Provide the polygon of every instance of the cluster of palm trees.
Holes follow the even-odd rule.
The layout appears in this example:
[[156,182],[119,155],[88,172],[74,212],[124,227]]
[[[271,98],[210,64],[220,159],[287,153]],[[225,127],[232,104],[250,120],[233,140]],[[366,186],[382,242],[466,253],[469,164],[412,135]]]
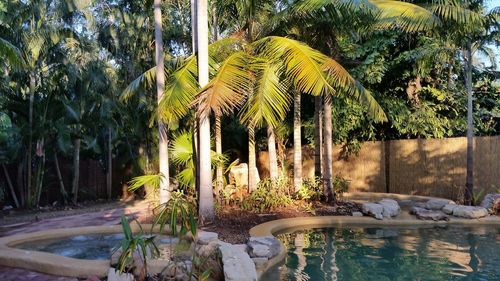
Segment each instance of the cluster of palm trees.
[[[214,114],[216,121],[216,130],[220,130],[220,120],[222,115],[237,112],[241,123],[247,127],[249,135],[249,163],[248,183],[250,192],[256,188],[255,175],[255,128],[267,125],[270,177],[277,177],[277,162],[274,129],[285,116],[293,100],[294,150],[293,186],[297,192],[302,184],[301,134],[300,103],[302,94],[316,95],[317,119],[318,135],[316,156],[324,155],[322,161],[317,161],[318,175],[322,176],[326,198],[334,201],[332,190],[332,139],[331,100],[340,95],[351,95],[367,107],[371,118],[377,121],[386,121],[383,110],[365,88],[359,83],[333,58],[295,39],[275,35],[269,36],[265,27],[259,24],[258,17],[270,16],[269,10],[277,9],[264,1],[238,2],[237,9],[240,23],[235,30],[228,31],[228,37],[208,45],[207,0],[194,1],[192,5],[193,39],[193,54],[167,75],[167,83],[165,87],[162,54],[160,0],[155,0],[156,58],[156,82],[158,97],[158,119],[160,134],[160,172],[168,176],[168,153],[161,148],[166,139],[165,125],[174,118],[180,118],[191,108],[195,109],[197,180],[199,195],[199,215],[202,222],[212,221],[214,217],[212,175],[210,164],[210,115]],[[468,27],[466,36],[474,36],[474,30],[482,30],[492,16],[485,17],[470,3],[460,3],[456,1],[436,1],[420,6],[406,2],[379,0],[362,1],[301,1],[285,7],[292,15],[300,18],[304,14],[319,15],[326,10],[363,10],[366,15],[373,17],[380,28],[398,28],[410,32],[434,29],[453,21]],[[469,98],[468,142],[472,144],[472,96],[470,76],[471,50],[471,38],[463,45],[468,74],[466,80]],[[468,148],[468,162],[467,195],[469,201],[472,195],[471,171],[472,151]],[[161,203],[168,200],[169,183],[166,179],[161,182],[160,193]],[[220,151],[220,131],[216,135],[216,147]],[[216,185],[220,184],[222,175],[218,171]],[[216,40],[220,37],[219,31],[215,30],[213,35]],[[214,29],[219,28],[215,20]],[[218,5],[211,3],[216,10]]]
[[[8,112],[17,127],[10,130],[12,136],[18,128],[22,137],[10,145],[17,153],[4,153],[5,148],[0,147],[0,164],[18,164],[18,201],[11,183],[13,197],[20,205],[37,206],[40,200],[48,161],[52,162],[64,201],[78,202],[80,151],[106,164],[108,175],[108,196],[111,196],[111,166],[113,154],[126,154],[133,158],[144,151],[146,172],[156,171],[153,139],[158,138],[159,171],[162,175],[160,191],[160,202],[168,201],[173,188],[168,180],[173,173],[168,169],[179,161],[192,171],[199,198],[200,218],[208,222],[214,219],[213,186],[217,195],[223,187],[224,167],[210,156],[222,154],[222,119],[235,117],[247,129],[248,137],[249,191],[256,189],[256,132],[265,129],[271,179],[280,176],[278,164],[278,131],[289,111],[293,109],[293,186],[296,191],[302,187],[302,134],[301,105],[304,95],[314,96],[315,174],[323,180],[326,200],[335,201],[332,185],[333,103],[346,96],[358,102],[372,121],[380,122],[388,120],[383,110],[369,91],[353,78],[339,62],[340,54],[335,52],[343,36],[390,29],[439,39],[437,45],[414,54],[416,74],[415,83],[425,74],[418,72],[438,55],[451,61],[445,66],[451,74],[456,60],[463,60],[468,96],[468,152],[467,199],[472,198],[472,53],[483,50],[486,43],[498,40],[498,8],[485,13],[482,1],[435,0],[416,4],[391,0],[333,1],[321,0],[283,1],[251,0],[191,1],[189,10],[187,1],[178,0],[166,3],[159,0],[149,0],[139,5],[133,1],[101,2],[89,6],[88,1],[34,1],[10,1],[0,8],[0,64],[5,67],[0,80],[0,88],[8,98],[0,97],[0,110]],[[168,135],[185,121],[193,130],[193,147],[188,154],[194,161],[173,154]],[[67,188],[58,162],[61,157],[70,158],[72,163],[71,187]],[[144,125],[154,111],[154,123],[158,133]],[[211,126],[214,130],[215,145],[210,142]],[[155,97],[148,95],[155,85]],[[151,6],[154,10],[153,17],[148,14]],[[162,14],[166,5],[172,9]],[[154,45],[155,51],[154,61],[151,52]],[[124,84],[129,86],[123,90],[119,87]]]

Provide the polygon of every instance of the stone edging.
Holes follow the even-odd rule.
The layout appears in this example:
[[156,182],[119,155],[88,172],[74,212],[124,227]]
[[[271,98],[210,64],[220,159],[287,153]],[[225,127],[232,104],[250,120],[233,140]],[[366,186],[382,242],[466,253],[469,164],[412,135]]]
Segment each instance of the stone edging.
[[[35,240],[41,240],[54,239],[78,235],[97,234],[109,234],[122,233],[122,229],[121,225],[115,225],[111,226],[97,226],[70,228],[56,229],[48,230],[25,234],[21,234],[10,236],[0,238],[0,265],[12,267],[17,267],[49,274],[63,276],[82,278],[87,278],[91,276],[106,277],[110,266],[110,260],[87,260],[71,258],[44,252],[20,249],[13,247],[26,242],[31,242]],[[139,227],[135,224],[131,224],[131,227],[134,232],[139,232]],[[151,229],[151,225],[142,225],[143,229],[147,230]]]
[[[319,217],[303,217],[280,219],[264,223],[256,226],[250,229],[250,236],[256,237],[267,236],[273,236],[282,233],[291,232],[295,230],[327,227],[338,226],[342,227],[351,226],[423,226],[442,225],[496,225],[500,226],[500,217],[491,216],[480,219],[468,219],[452,218],[448,221],[426,221],[415,219],[396,219],[380,220],[370,217],[334,216],[321,216]],[[286,249],[280,241],[281,245],[280,253],[275,257],[269,260],[258,273],[259,278],[269,269],[273,266],[283,261],[286,256]]]

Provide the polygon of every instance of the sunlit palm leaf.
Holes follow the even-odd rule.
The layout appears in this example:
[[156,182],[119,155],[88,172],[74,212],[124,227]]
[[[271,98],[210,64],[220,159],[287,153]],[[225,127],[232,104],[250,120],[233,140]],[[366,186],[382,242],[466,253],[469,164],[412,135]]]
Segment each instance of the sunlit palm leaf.
[[331,86],[325,77],[320,64],[327,59],[325,55],[301,42],[289,38],[272,36],[267,37],[255,42],[255,48],[265,57],[278,62],[284,63],[286,76],[291,80],[296,90],[302,93],[307,93],[315,95],[319,95],[325,92],[329,92],[333,90]]
[[198,85],[196,73],[197,73],[197,64],[195,56],[192,56],[187,59],[185,63],[174,71],[167,79],[164,93],[157,110],[157,117],[167,123],[175,121],[184,116],[188,112],[190,103],[191,103],[199,87]]
[[197,106],[199,114],[207,114],[210,112],[224,113],[229,113],[242,104],[248,92],[251,79],[248,69],[249,60],[248,55],[244,52],[240,51],[233,54],[226,59],[221,65],[216,75],[197,96],[192,105]]
[[252,126],[261,126],[264,122],[275,127],[279,122],[285,118],[291,101],[291,97],[287,91],[289,87],[285,84],[286,80],[282,79],[282,68],[277,64],[273,64],[266,60],[259,59],[251,66],[256,75],[254,91],[250,95],[242,110],[241,121]]
[[354,98],[367,108],[369,117],[377,121],[387,121],[386,115],[381,107],[369,92],[360,83],[350,76],[350,74],[337,62],[331,58],[327,58],[323,64],[322,69],[328,73],[328,77],[332,85],[342,93],[346,93]]
[[129,182],[129,186],[128,190],[133,191],[145,185],[150,185],[155,188],[159,188],[160,181],[164,178],[165,178],[163,174],[159,173],[161,174],[146,175],[135,177],[130,181]]
[[129,84],[123,91],[120,97],[120,100],[125,101],[129,100],[131,97],[135,95],[138,91],[143,90],[152,89],[155,83],[156,79],[156,66],[149,69],[143,73]]

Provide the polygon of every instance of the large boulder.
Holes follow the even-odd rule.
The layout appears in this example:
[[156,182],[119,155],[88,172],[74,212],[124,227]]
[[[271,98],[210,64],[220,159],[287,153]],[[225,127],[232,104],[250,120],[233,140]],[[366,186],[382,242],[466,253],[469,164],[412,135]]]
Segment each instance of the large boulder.
[[278,255],[280,251],[281,247],[279,240],[272,236],[264,236],[262,237],[250,237],[250,238],[247,244],[248,246],[249,253],[252,258],[259,258],[261,257],[270,259]]
[[383,206],[383,217],[388,218],[390,218],[399,215],[399,214],[401,210],[399,205],[398,202],[392,199],[383,199],[378,202],[378,203]]
[[493,209],[494,204],[495,200],[500,200],[500,193],[497,193],[493,194],[486,194],[480,205],[482,207],[488,209]]
[[488,212],[486,208],[473,206],[467,206],[459,205],[453,209],[453,216],[467,218],[471,219],[475,219],[484,217],[488,215]]
[[247,253],[243,251],[240,247],[235,247],[228,243],[221,242],[219,248],[223,265],[224,276],[224,280],[229,281],[257,281],[257,274],[254,262]]
[[429,220],[438,221],[443,220],[448,221],[449,219],[449,217],[443,212],[439,210],[434,210],[420,209],[422,210],[418,210],[415,215],[416,215],[417,218],[423,220]]
[[456,203],[452,201],[447,199],[441,199],[435,198],[437,199],[431,199],[427,201],[426,205],[426,209],[431,210],[440,210],[446,205],[450,204],[454,204]]
[[375,217],[377,219],[382,220],[383,218],[383,212],[384,208],[382,205],[375,203],[363,203],[362,206],[362,213],[366,214],[367,215]]
[[445,214],[452,215],[456,207],[460,205],[452,204],[449,204],[445,205],[442,209],[442,210]]
[[396,216],[400,213],[400,207],[396,200],[389,199],[383,199],[376,203],[362,203],[362,213],[372,216],[378,219],[390,218]]
[[[229,176],[230,183],[235,185],[237,188],[244,187],[248,186],[248,167],[247,163],[241,163],[241,164],[234,166],[230,169]],[[259,173],[256,167],[253,167],[254,170],[253,173],[255,177],[254,182],[259,182],[260,180]]]

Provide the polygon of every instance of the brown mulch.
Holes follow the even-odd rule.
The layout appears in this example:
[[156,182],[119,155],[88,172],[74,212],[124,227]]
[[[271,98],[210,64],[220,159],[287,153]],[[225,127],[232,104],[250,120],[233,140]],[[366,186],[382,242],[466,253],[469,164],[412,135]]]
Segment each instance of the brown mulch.
[[276,209],[268,213],[257,213],[244,210],[236,206],[224,206],[217,214],[216,222],[211,225],[202,227],[203,230],[217,232],[221,240],[234,244],[245,243],[249,235],[249,230],[253,227],[257,225],[268,221],[285,218],[312,216],[321,216],[350,215],[356,211],[360,211],[360,205],[356,203],[347,201],[339,201],[332,205],[324,203],[314,203],[313,208],[315,214],[308,212],[302,207],[293,205],[285,208]]

